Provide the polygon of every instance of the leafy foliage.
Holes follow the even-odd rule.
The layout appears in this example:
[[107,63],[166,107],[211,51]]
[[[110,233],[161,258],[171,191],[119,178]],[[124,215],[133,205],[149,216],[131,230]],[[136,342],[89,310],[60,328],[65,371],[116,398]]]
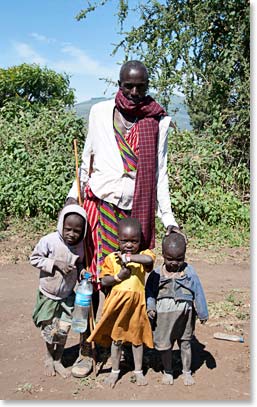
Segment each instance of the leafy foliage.
[[0,210],[2,222],[6,216],[29,217],[46,215],[50,218],[56,219],[58,212],[63,205],[67,194],[75,175],[75,160],[73,150],[73,140],[77,138],[82,146],[84,141],[84,128],[82,120],[77,118],[74,113],[66,111],[62,103],[55,103],[55,107],[42,106],[37,110],[18,105],[13,102],[8,102],[0,110],[0,147],[1,151],[0,166]]
[[[198,132],[211,133],[217,140],[225,145],[224,158],[228,164],[236,164],[247,163],[249,169],[250,119],[249,109],[250,103],[250,84],[249,80],[250,68],[250,2],[246,0],[228,0],[224,2],[217,0],[185,0],[175,1],[171,0],[161,1],[154,0],[136,1],[120,0],[117,14],[121,27],[122,39],[113,51],[114,55],[119,48],[124,50],[126,60],[137,57],[145,63],[150,73],[152,87],[158,92],[159,98],[164,105],[168,107],[174,89],[179,89],[184,93],[193,129]],[[84,18],[98,6],[103,6],[107,1],[94,1],[94,6],[87,8],[76,17],[79,19]],[[138,26],[124,27],[130,14],[138,16]]]
[[28,107],[33,104],[53,105],[55,102],[62,101],[64,105],[71,106],[74,102],[74,94],[73,90],[69,88],[69,77],[63,74],[59,74],[52,70],[46,68],[42,68],[38,65],[34,64],[25,64],[25,63],[18,66],[14,66],[7,69],[0,69],[0,108],[6,103],[9,103],[11,100],[17,103],[22,104]]
[[[231,242],[242,242],[242,237],[249,236],[250,211],[249,206],[250,190],[249,155],[250,143],[250,84],[249,80],[250,68],[250,2],[246,0],[228,0],[224,2],[217,0],[161,0],[151,0],[137,1],[119,0],[118,5],[117,17],[120,24],[122,38],[113,51],[114,56],[119,49],[124,49],[125,60],[140,59],[148,68],[151,86],[157,93],[157,98],[167,108],[176,89],[180,90],[186,97],[186,102],[193,132],[177,132],[172,135],[170,142],[170,153],[168,165],[172,205],[177,219],[186,229],[189,234],[207,239],[209,230],[209,240],[216,234]],[[77,19],[85,18],[99,6],[104,6],[108,0],[102,1],[98,0],[79,13]],[[129,26],[128,22],[130,14],[138,21],[137,25]],[[163,228],[157,221],[157,232],[162,232]]]
[[[225,227],[231,229],[240,226],[240,228],[245,227],[248,231],[250,219],[249,203],[247,199],[247,194],[249,182],[249,174],[246,164],[244,168],[234,167],[229,168],[223,160],[223,146],[212,137],[208,136],[204,137],[193,135],[189,132],[176,133],[170,140],[170,158],[168,166],[172,205],[178,213],[179,218],[183,224],[191,224],[191,228],[195,234],[200,233],[208,227],[213,227],[217,226],[221,229]],[[245,191],[245,202],[242,198],[242,191]]]

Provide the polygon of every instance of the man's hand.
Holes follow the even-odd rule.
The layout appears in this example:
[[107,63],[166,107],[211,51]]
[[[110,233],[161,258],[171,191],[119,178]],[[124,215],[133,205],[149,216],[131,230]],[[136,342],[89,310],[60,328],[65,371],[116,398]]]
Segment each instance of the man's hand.
[[184,237],[186,243],[187,245],[188,241],[186,235],[182,232],[180,228],[173,225],[169,225],[166,230],[165,236],[167,236],[172,232],[174,232],[180,234]]
[[152,320],[154,319],[156,315],[156,311],[154,310],[148,310],[147,313],[149,318]]
[[73,271],[76,271],[76,266],[74,265],[69,264],[63,261],[55,260],[54,265],[57,269],[65,275],[66,275]]

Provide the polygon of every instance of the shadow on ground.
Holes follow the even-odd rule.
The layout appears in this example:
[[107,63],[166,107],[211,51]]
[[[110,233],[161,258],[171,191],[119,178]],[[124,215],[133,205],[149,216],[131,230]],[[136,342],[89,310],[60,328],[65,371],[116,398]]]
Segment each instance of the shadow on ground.
[[[193,373],[200,369],[204,363],[210,370],[216,368],[216,362],[211,353],[205,350],[205,345],[199,342],[197,338],[193,335],[192,344],[192,364],[191,369]],[[145,375],[149,369],[153,369],[156,372],[160,372],[163,368],[159,352],[154,349],[150,349],[145,347],[143,361],[143,371]],[[103,348],[96,345],[96,362],[98,367],[97,372],[97,377],[100,373],[111,372],[110,348]],[[123,345],[122,359],[120,364],[121,376],[131,371],[133,371],[134,367],[133,357],[131,345]],[[65,349],[63,357],[63,364],[66,368],[72,366],[78,357],[79,353],[79,345],[75,345]],[[174,349],[172,355],[173,373],[174,379],[178,378],[182,373],[182,363],[179,349]]]

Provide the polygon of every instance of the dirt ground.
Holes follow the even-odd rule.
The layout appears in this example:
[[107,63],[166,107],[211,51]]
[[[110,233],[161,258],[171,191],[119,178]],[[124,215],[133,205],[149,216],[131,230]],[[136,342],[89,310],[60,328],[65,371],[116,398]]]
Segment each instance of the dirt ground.
[[[195,338],[193,342],[193,358],[192,371],[196,383],[192,386],[184,387],[181,377],[181,362],[178,348],[174,350],[175,379],[173,386],[161,385],[161,366],[157,352],[146,350],[144,361],[144,371],[148,379],[148,386],[140,387],[133,383],[132,364],[121,364],[121,377],[114,389],[108,389],[102,382],[110,370],[109,362],[103,366],[98,362],[96,378],[93,373],[89,377],[82,379],[71,377],[64,379],[59,376],[50,378],[43,375],[44,344],[39,331],[33,324],[31,316],[38,285],[38,271],[30,266],[26,258],[30,248],[25,242],[8,239],[0,242],[1,259],[0,264],[0,293],[1,321],[0,348],[0,392],[1,400],[130,400],[162,400],[192,401],[196,400],[215,401],[252,401],[252,393],[250,362],[250,346],[251,340],[250,317],[250,286],[251,282],[249,248],[230,249],[225,251],[188,250],[187,261],[194,265],[202,282],[209,306],[210,318],[206,325],[196,324]],[[64,363],[69,370],[78,353],[78,335],[71,333],[67,343],[64,358]],[[214,332],[224,332],[243,336],[245,342],[241,343],[214,339]],[[129,359],[129,347],[126,351]],[[21,247],[25,248],[21,254]]]

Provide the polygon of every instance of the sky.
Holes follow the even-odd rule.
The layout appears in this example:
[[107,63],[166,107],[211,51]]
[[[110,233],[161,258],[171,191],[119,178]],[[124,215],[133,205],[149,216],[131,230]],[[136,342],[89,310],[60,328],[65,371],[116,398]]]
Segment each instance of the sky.
[[117,80],[120,67],[119,63],[123,61],[124,55],[121,51],[114,56],[110,56],[115,46],[121,38],[118,34],[119,28],[116,15],[118,0],[111,0],[104,6],[89,14],[88,18],[77,21],[75,17],[88,3],[84,0],[9,0],[1,1],[0,14],[0,67],[5,69],[12,66],[24,63],[35,63],[59,73],[67,73],[70,77],[70,86],[75,89],[76,102],[79,103],[88,100],[93,97],[111,97],[117,88],[108,86],[104,81],[98,78],[108,77],[115,81]]

